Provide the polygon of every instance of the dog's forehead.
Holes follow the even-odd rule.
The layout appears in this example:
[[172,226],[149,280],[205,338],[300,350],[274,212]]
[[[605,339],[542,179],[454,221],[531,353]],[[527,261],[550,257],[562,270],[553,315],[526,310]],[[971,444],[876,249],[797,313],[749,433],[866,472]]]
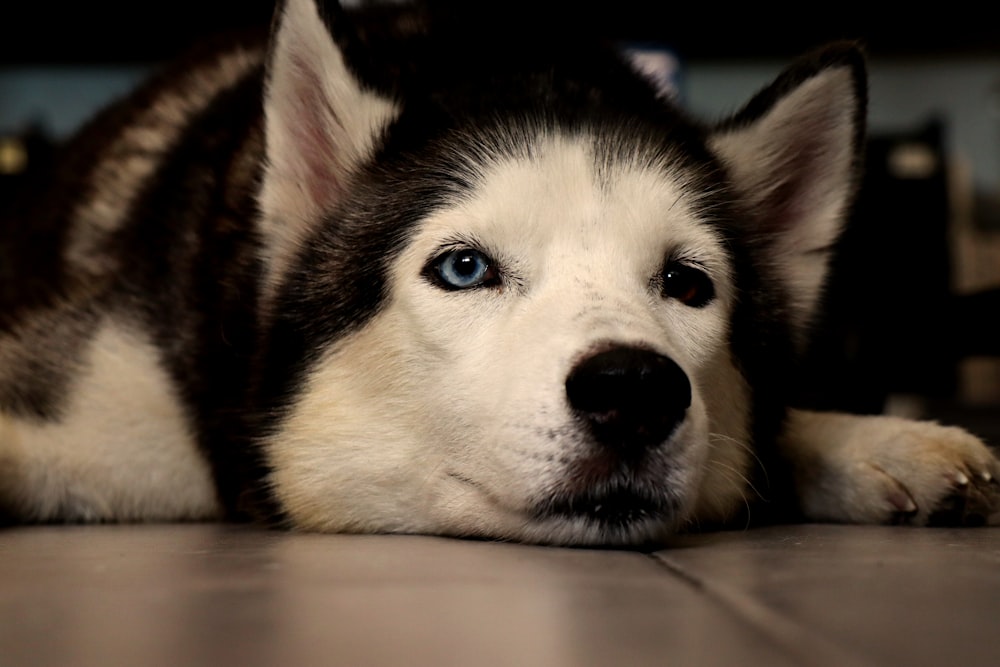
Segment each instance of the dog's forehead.
[[626,151],[607,152],[600,137],[585,133],[539,132],[528,152],[491,157],[477,164],[474,186],[453,206],[445,207],[427,220],[420,234],[430,243],[456,235],[504,250],[511,247],[525,253],[549,253],[561,249],[582,254],[598,253],[611,257],[623,252],[633,261],[645,257],[660,263],[665,252],[680,251],[705,263],[724,262],[725,251],[719,231],[704,219],[704,190],[691,186],[698,177],[679,161],[656,160]]

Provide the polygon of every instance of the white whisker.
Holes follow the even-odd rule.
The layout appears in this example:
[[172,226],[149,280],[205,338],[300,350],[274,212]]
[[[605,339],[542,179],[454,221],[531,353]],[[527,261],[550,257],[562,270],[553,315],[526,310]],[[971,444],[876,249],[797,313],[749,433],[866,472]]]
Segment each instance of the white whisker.
[[710,447],[715,447],[719,441],[734,445],[746,452],[756,463],[763,475],[765,483],[769,486],[770,481],[767,469],[763,461],[757,454],[753,447],[747,443],[721,433],[708,433],[708,443]]
[[731,484],[737,491],[746,509],[746,521],[743,529],[748,529],[751,523],[752,505],[745,492],[748,487],[760,498],[762,497],[750,480],[743,474],[733,467],[718,461],[709,462],[717,469],[721,477]]

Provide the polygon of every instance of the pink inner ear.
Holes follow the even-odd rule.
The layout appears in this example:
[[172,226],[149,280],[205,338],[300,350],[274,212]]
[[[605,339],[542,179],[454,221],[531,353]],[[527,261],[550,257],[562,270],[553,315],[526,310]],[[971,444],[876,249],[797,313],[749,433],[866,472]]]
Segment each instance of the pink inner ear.
[[841,179],[841,175],[829,172],[825,167],[830,149],[826,142],[830,134],[827,127],[810,127],[787,140],[788,144],[782,148],[781,154],[775,156],[769,168],[776,182],[762,202],[766,214],[763,219],[769,233],[785,233],[803,221],[805,217],[813,213],[831,186],[825,179]]
[[808,165],[799,165],[800,171],[788,176],[775,186],[763,203],[763,207],[766,212],[762,222],[768,234],[786,233],[797,225],[810,211],[810,194],[807,189],[809,185],[806,180],[812,176],[806,174],[812,168]]
[[296,57],[290,65],[295,77],[293,96],[280,104],[286,112],[284,121],[288,132],[293,139],[292,144],[288,149],[294,153],[282,157],[292,176],[300,181],[299,185],[317,209],[328,209],[335,205],[343,193],[344,164],[339,158],[335,132],[341,129],[336,114],[323,93],[321,82],[315,70]]

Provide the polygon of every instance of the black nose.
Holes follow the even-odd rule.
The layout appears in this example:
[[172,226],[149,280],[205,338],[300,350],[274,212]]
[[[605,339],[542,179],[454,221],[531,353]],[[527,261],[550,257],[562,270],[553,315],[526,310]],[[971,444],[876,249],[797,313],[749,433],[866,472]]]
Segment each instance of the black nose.
[[662,443],[682,420],[691,403],[691,385],[684,371],[668,357],[643,349],[628,347],[617,347],[586,358],[573,369],[566,381],[566,392],[571,407],[586,420],[597,441],[606,446],[633,453]]

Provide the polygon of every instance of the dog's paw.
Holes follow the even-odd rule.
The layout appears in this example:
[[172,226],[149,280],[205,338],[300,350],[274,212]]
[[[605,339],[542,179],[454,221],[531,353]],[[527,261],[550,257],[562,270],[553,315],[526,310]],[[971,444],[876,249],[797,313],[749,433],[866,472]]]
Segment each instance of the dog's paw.
[[905,523],[919,525],[981,525],[985,523],[1000,523],[1000,463],[992,451],[979,439],[961,428],[891,417],[797,412],[790,417],[785,443],[794,470],[796,490],[803,511],[809,519],[861,523]]

